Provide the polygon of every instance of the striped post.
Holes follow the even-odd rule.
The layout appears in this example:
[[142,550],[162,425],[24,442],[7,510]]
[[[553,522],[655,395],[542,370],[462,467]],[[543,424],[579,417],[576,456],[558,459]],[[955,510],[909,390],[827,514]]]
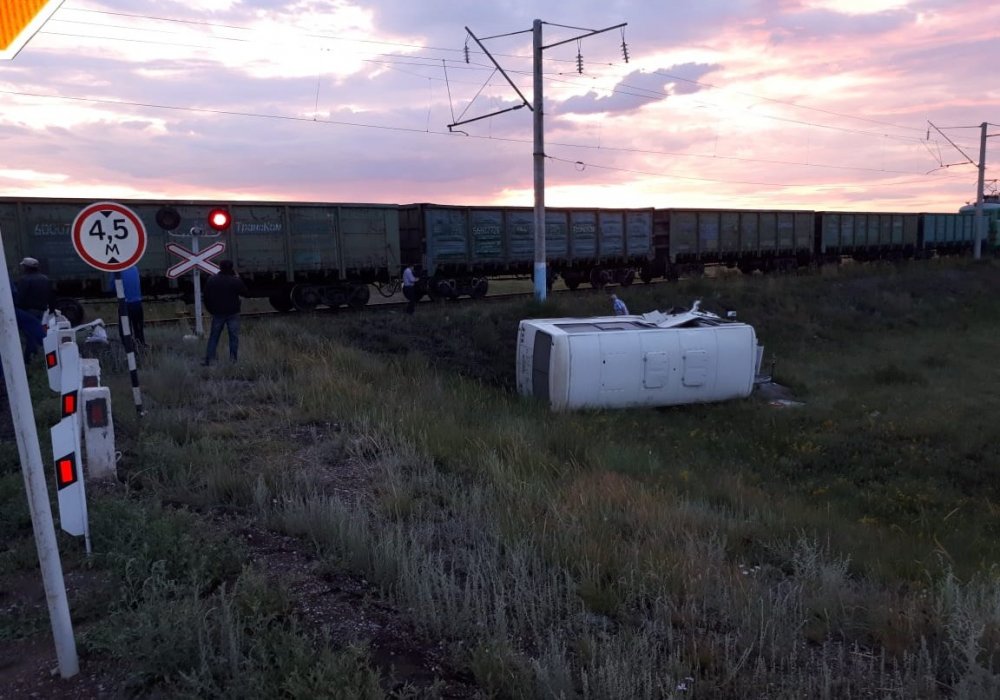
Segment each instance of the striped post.
[[133,397],[138,417],[142,417],[144,414],[135,353],[135,345],[130,326],[125,299],[123,283],[120,272],[115,272],[115,287],[118,300],[120,324],[122,339],[126,353],[132,387]]

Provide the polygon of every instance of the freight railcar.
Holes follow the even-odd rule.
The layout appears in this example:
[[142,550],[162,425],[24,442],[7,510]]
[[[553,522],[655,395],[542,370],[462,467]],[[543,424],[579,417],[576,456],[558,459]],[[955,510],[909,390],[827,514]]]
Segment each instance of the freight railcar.
[[[817,255],[819,262],[829,262],[845,256],[858,260],[899,259],[915,257],[921,249],[920,232],[922,223],[920,214],[899,213],[831,212],[816,212],[818,230]],[[941,217],[960,218],[957,214],[941,215]]]
[[[231,224],[217,239],[199,238],[203,246],[220,239],[254,296],[265,297],[279,310],[367,304],[370,285],[396,287],[403,265],[422,265],[428,293],[436,297],[484,296],[491,277],[533,275],[534,265],[534,210],[527,207],[313,203],[120,200],[143,220],[148,236],[147,252],[139,264],[144,292],[149,295],[192,295],[192,275],[168,280],[166,272],[177,260],[165,250],[169,241],[190,245],[193,227],[209,231],[207,216],[219,206],[229,210]],[[785,270],[809,264],[823,264],[849,257],[861,260],[921,257],[965,253],[973,248],[974,218],[971,205],[954,214],[927,214],[774,210],[546,208],[546,252],[550,282],[560,276],[571,290],[586,282],[598,288],[608,283],[631,284],[636,275],[645,281],[700,273],[708,265],[727,265],[748,272]],[[25,256],[36,257],[55,285],[61,308],[77,321],[83,312],[73,299],[111,295],[108,276],[87,266],[75,253],[69,232],[74,218],[92,199],[0,198],[0,224],[10,265]],[[984,206],[987,231],[984,249],[996,252],[1000,246],[1000,198],[988,197]]]
[[[117,200],[137,213],[147,232],[147,249],[139,265],[143,291],[148,295],[191,294],[191,274],[171,281],[165,271],[180,260],[167,253],[166,242],[174,241],[185,247],[191,246],[190,231],[196,227],[209,235],[199,238],[204,246],[219,239],[227,246],[221,257],[231,258],[254,296],[268,297],[274,307],[283,310],[343,305],[362,306],[368,301],[370,283],[387,283],[400,276],[398,206],[371,204],[331,204],[238,202],[221,204],[230,212],[231,225],[216,238],[207,224],[208,213],[220,206],[220,202],[128,200]],[[57,296],[77,298],[96,297],[109,294],[109,277],[84,263],[72,247],[70,231],[75,216],[93,200],[0,198],[0,223],[8,263],[15,264],[23,255],[38,258],[42,269],[53,281]],[[175,213],[172,230],[164,230],[156,217],[166,209]],[[66,300],[60,304],[71,316],[81,317],[83,312]]]
[[643,272],[643,280],[661,276],[672,280],[684,274],[699,273],[706,265],[719,264],[740,268],[743,272],[784,270],[807,264],[813,260],[815,251],[815,213],[811,211],[773,210],[657,209],[654,216],[655,263]]
[[949,214],[922,214],[921,219],[921,242],[920,251],[922,257],[929,257],[935,255],[949,255],[960,254],[972,249],[974,244],[975,226],[974,216]]
[[[534,259],[534,209],[521,207],[475,207],[420,204],[400,207],[400,235],[404,264],[423,264],[431,295],[450,297],[466,294],[476,297],[487,293],[489,276],[532,275]],[[546,208],[546,250],[550,284],[558,274],[572,290],[586,280],[598,286],[612,282],[630,285],[637,271],[650,266],[654,258],[652,209]]]

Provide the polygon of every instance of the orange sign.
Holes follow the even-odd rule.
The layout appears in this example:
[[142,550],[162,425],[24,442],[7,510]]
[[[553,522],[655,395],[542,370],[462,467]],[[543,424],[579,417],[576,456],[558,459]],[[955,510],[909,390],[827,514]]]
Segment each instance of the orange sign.
[[0,5],[0,60],[12,59],[35,33],[39,30],[64,0],[1,0]]

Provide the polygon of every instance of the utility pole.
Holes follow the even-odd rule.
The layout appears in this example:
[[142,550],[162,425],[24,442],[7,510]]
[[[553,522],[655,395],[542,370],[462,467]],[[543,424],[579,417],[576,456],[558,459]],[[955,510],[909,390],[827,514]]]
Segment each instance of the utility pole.
[[[521,98],[522,104],[490,114],[455,122],[448,125],[449,130],[456,126],[526,106],[533,111],[533,159],[534,205],[533,221],[534,231],[534,256],[533,275],[535,299],[540,302],[545,302],[548,285],[548,271],[546,251],[545,198],[545,165],[542,66],[543,51],[567,43],[628,26],[624,23],[598,30],[586,30],[585,34],[547,45],[542,44],[542,20],[534,19],[532,31],[533,42],[533,104],[528,102],[520,91],[478,38],[466,27],[466,31],[476,42]],[[484,40],[523,33],[523,31],[483,38]],[[628,58],[623,37],[622,47],[627,62]],[[553,25],[573,29],[580,28]]]
[[[955,149],[965,157],[968,163],[976,165],[978,169],[977,191],[974,218],[974,245],[973,249],[974,259],[978,260],[981,258],[982,242],[985,238],[984,226],[985,222],[983,212],[986,158],[986,144],[988,136],[994,136],[998,134],[988,135],[987,130],[989,123],[983,122],[979,126],[981,132],[980,145],[980,151],[978,163],[974,161],[951,139],[938,127],[928,120],[929,125],[945,138]],[[963,128],[976,128],[968,126],[966,127],[943,127],[952,129]],[[961,165],[965,163],[956,163],[943,167],[950,167],[950,165]],[[930,133],[928,129],[928,139]]]
[[540,302],[545,302],[548,285],[545,219],[545,161],[543,111],[542,58],[543,47],[542,42],[542,21],[536,18],[533,23],[533,78],[534,84],[533,139],[534,221],[534,259],[533,274],[535,299]]
[[983,122],[980,126],[981,130],[980,149],[980,153],[978,167],[977,197],[975,215],[975,228],[974,259],[979,260],[981,256],[982,241],[984,237],[984,222],[983,209],[985,178],[986,144],[987,140],[987,123]]

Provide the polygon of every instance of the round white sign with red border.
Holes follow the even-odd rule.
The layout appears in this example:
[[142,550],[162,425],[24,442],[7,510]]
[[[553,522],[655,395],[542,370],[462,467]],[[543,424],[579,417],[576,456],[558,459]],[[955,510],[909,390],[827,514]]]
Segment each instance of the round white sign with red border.
[[88,265],[103,271],[118,272],[136,264],[145,252],[147,240],[146,231],[141,219],[129,208],[115,202],[98,202],[85,207],[74,220],[71,231],[73,244],[76,251]]

